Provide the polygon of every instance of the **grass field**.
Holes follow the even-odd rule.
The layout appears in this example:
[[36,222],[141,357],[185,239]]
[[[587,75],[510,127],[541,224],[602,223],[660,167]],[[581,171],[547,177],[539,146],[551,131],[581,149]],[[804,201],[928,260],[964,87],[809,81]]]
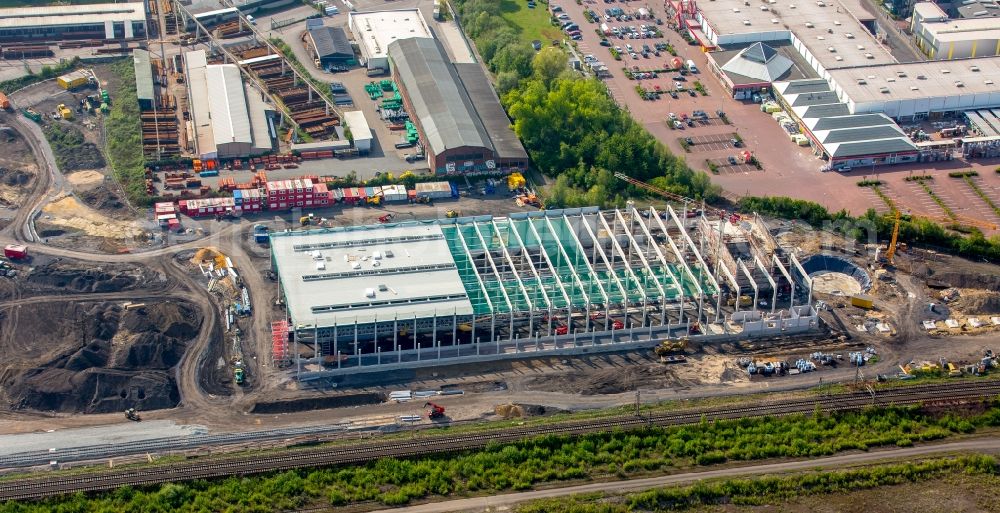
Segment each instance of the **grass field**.
[[501,0],[501,6],[502,16],[514,26],[522,40],[529,43],[534,40],[541,40],[543,44],[562,37],[560,30],[551,24],[547,9],[547,3],[539,1],[535,9],[529,9],[526,4],[526,0]]

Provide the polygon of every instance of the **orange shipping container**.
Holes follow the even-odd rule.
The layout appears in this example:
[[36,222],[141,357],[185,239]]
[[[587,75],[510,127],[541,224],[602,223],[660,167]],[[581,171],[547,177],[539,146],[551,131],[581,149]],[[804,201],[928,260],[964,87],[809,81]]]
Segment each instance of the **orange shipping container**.
[[6,110],[11,108],[11,106],[10,102],[8,98],[4,93],[0,92],[0,109]]

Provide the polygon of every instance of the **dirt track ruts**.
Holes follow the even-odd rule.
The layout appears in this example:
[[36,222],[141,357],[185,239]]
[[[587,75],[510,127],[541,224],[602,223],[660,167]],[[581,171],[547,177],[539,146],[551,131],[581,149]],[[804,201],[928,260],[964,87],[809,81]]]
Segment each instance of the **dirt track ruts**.
[[706,479],[743,476],[754,476],[820,469],[838,469],[886,460],[896,460],[951,453],[998,453],[1000,438],[990,436],[967,441],[865,452],[859,452],[823,458],[744,466],[697,472],[692,472],[640,479],[592,483],[582,485],[448,501],[407,507],[380,510],[370,513],[427,513],[476,512],[504,508],[527,501],[588,493],[607,493],[618,494],[628,492],[637,492],[659,487],[686,484]]

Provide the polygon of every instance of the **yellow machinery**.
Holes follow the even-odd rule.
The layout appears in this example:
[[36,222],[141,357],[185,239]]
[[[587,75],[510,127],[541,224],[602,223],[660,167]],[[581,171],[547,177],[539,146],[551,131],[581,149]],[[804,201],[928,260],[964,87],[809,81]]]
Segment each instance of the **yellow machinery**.
[[518,172],[512,172],[508,177],[507,181],[508,183],[508,188],[512,191],[525,187],[526,181],[522,174]]
[[685,337],[681,339],[673,340],[665,340],[658,346],[653,350],[658,356],[662,356],[683,351],[687,348],[688,341]]
[[886,259],[890,264],[893,264],[893,259],[896,249],[901,218],[901,212],[897,209],[895,209],[895,220],[890,242],[886,255]]
[[459,212],[455,210],[448,210],[446,213],[446,217],[449,218],[456,218],[459,216]]
[[61,117],[66,120],[70,120],[74,117],[71,109],[67,108],[65,104],[60,104],[56,107]]
[[857,294],[852,296],[851,297],[851,302],[852,306],[853,306],[865,309],[874,309],[873,299],[871,296],[862,294]]

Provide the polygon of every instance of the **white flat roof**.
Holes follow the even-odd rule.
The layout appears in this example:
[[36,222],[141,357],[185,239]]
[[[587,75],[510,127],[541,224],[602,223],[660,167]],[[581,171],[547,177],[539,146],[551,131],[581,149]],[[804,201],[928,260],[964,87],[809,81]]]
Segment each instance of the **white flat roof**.
[[242,79],[239,68],[233,64],[208,65],[206,69],[207,89],[209,96],[209,104],[214,135],[215,146],[231,143],[252,143],[251,127],[246,98],[244,92]]
[[[307,232],[276,233],[271,236],[272,253],[292,320],[297,325],[334,326],[350,326],[384,320],[422,318],[437,315],[472,315],[473,309],[440,226],[434,222],[417,224],[364,226],[347,229],[320,230]],[[372,291],[374,298],[365,294]]]
[[136,22],[145,22],[145,13],[144,2],[129,2],[127,3],[116,3],[81,5],[70,8],[66,6],[54,6],[32,7],[0,9],[0,29],[66,25],[91,24],[103,24],[108,21],[117,22],[131,21]]
[[192,117],[192,122],[196,138],[195,142],[198,155],[209,155],[216,152],[215,138],[213,134],[207,78],[207,56],[204,49],[185,53],[184,60],[187,71],[187,81],[190,93],[189,98],[189,106]]
[[[830,72],[831,77],[843,90],[846,95],[856,103],[885,102],[914,99],[969,96],[987,94],[995,94],[1000,102],[1000,57],[908,63],[835,70]],[[859,84],[858,80],[864,80],[865,84]],[[888,92],[882,92],[882,88],[888,88]]]
[[368,139],[369,140],[373,138],[372,132],[363,112],[359,110],[357,111],[352,111],[344,112],[343,118],[345,123],[350,130],[355,141]]
[[[938,42],[950,42],[980,40],[993,40],[1000,39],[1000,18],[968,18],[966,19],[948,19],[944,21],[923,21],[920,26]],[[985,50],[991,53],[996,49],[989,49]]]
[[364,55],[370,58],[383,58],[387,56],[389,44],[395,40],[417,37],[434,38],[426,22],[418,9],[395,10],[368,12],[349,12],[349,26]]
[[716,0],[711,2],[699,2],[698,7],[718,35],[724,36],[734,34],[761,34],[767,36],[760,40],[779,39],[778,34],[784,31],[793,33],[825,69],[897,62],[890,53],[880,45],[868,31],[839,0],[777,0],[773,3],[753,2],[749,5],[740,0]]

